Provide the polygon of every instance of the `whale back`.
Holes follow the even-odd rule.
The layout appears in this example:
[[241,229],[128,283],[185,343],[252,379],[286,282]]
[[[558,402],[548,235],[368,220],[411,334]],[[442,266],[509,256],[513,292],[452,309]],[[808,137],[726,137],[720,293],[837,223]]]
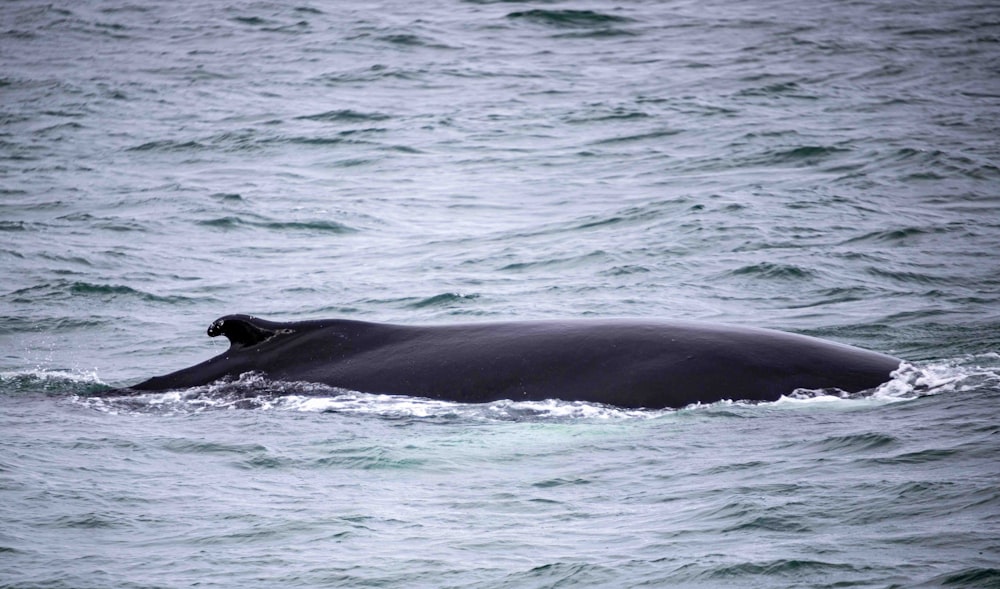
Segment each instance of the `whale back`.
[[476,323],[430,326],[409,326],[336,319],[280,323],[245,315],[227,315],[210,324],[208,336],[226,336],[231,346],[226,352],[195,366],[139,383],[131,388],[149,391],[196,386],[253,371],[279,381],[306,381],[364,392],[409,395],[464,402],[489,402],[502,399],[535,400],[555,398],[649,408],[678,407],[727,399],[774,400],[797,389],[837,389],[852,393],[876,387],[888,379],[901,361],[889,356],[807,336],[756,328],[677,321],[589,320]]

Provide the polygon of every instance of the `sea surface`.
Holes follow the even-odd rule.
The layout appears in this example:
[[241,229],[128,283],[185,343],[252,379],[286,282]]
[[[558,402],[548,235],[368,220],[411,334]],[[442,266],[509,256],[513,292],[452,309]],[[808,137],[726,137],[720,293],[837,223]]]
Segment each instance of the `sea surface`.
[[[6,0],[0,11],[0,588],[372,587],[393,588],[761,587],[1000,587],[1000,9],[995,1],[834,0],[829,2],[683,0],[358,2]],[[250,375],[233,384],[121,398],[98,393],[194,364],[226,350],[204,331],[217,316],[240,312],[280,321],[333,317],[414,324],[553,318],[624,317],[697,320],[767,327],[821,337],[899,356],[906,363],[889,384],[851,397],[796,395],[771,403],[724,402],[656,412],[561,401],[472,405],[291,386]]]

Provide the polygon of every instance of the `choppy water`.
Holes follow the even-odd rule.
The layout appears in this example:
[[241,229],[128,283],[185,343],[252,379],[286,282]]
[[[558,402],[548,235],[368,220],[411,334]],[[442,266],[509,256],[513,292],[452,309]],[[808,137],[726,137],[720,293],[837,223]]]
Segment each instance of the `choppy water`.
[[[0,587],[637,587],[821,587],[1000,586],[1000,106],[1000,10],[991,2],[549,2],[333,3],[84,1],[58,5],[16,0],[0,5],[0,439]],[[700,319],[772,327],[834,339],[903,357],[912,365],[891,383],[860,399],[790,399],[758,405],[724,403],[675,411],[631,411],[561,402],[464,405],[315,390],[257,381],[121,400],[89,399],[86,393],[187,366],[224,349],[202,335],[212,319],[234,311],[285,320],[334,316],[408,323],[591,316]]]

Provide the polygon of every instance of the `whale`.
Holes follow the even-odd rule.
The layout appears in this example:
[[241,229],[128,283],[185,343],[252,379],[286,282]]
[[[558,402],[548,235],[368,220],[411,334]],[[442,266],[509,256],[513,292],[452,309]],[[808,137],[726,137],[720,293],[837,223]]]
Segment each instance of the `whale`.
[[392,324],[342,319],[275,322],[244,314],[226,315],[212,322],[207,331],[210,337],[224,336],[231,342],[227,351],[198,364],[114,391],[128,394],[199,387],[254,372],[272,381],[315,383],[362,393],[401,395],[465,403],[557,400],[595,403],[627,408],[664,409],[723,401],[774,401],[801,390],[843,394],[864,392],[890,380],[902,361],[891,356],[820,338],[756,327],[672,320],[615,319],[584,319],[481,322],[429,325]]

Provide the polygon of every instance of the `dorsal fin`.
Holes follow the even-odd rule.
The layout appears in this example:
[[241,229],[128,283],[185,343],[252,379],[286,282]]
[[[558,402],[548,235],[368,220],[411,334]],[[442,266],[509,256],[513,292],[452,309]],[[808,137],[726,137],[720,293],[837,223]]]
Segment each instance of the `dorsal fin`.
[[207,333],[211,338],[220,335],[224,335],[229,339],[231,346],[247,347],[256,345],[273,337],[283,330],[271,328],[270,322],[248,315],[227,315],[216,320],[209,326]]

